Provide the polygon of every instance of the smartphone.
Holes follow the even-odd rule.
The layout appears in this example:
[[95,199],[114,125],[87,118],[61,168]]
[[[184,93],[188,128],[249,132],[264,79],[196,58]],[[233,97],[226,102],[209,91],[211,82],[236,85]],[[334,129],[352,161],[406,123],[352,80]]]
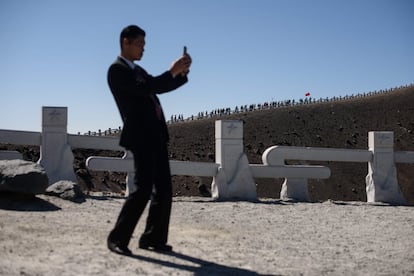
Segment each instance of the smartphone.
[[186,55],[187,53],[187,48],[185,45],[183,48],[183,55]]

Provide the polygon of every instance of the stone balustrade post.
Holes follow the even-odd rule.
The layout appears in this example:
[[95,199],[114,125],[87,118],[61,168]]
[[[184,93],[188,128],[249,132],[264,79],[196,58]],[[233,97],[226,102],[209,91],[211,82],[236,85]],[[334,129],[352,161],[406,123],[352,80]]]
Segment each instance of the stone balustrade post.
[[73,167],[73,163],[74,157],[70,145],[68,144],[67,131],[67,107],[42,107],[42,131],[41,135],[40,158],[38,162],[45,170],[49,179],[49,185],[61,180],[67,180],[77,182]]
[[282,185],[280,193],[280,199],[287,200],[291,200],[307,202],[309,201],[308,184],[308,179],[303,177],[291,177],[289,178],[285,178],[285,179]]
[[[125,195],[127,196],[131,194],[137,190],[137,188],[135,184],[135,170],[129,170],[127,171],[126,184],[126,191]],[[125,153],[121,159],[128,160],[132,163],[134,162],[132,152],[129,151],[125,151]]]
[[243,122],[234,120],[217,120],[215,124],[215,131],[216,163],[220,165],[217,174],[213,179],[212,186],[212,196],[218,199],[235,198],[252,200],[250,199],[256,199],[256,188],[255,184],[246,154],[244,153],[243,138]]
[[368,174],[366,177],[366,184],[367,202],[383,202],[393,204],[405,204],[405,200],[400,190],[397,179],[397,173],[395,164],[393,132],[387,131],[371,131],[368,138],[369,150],[373,153],[373,157],[368,166]]

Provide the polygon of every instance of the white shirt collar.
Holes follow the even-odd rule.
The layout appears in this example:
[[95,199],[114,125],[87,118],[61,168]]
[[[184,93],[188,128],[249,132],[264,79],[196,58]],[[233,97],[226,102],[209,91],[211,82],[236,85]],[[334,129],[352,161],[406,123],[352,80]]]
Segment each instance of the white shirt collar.
[[131,69],[134,69],[137,65],[133,62],[132,62],[124,57],[123,56],[119,56],[120,58],[126,62]]

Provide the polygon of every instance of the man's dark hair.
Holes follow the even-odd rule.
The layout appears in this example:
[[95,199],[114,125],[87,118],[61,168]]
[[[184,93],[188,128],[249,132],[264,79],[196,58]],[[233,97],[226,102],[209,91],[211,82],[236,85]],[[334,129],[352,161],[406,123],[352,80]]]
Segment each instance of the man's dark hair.
[[120,45],[122,50],[122,42],[124,38],[128,39],[128,41],[130,41],[139,37],[140,36],[145,36],[146,35],[144,30],[139,27],[135,25],[132,25],[125,27],[122,31],[120,35]]

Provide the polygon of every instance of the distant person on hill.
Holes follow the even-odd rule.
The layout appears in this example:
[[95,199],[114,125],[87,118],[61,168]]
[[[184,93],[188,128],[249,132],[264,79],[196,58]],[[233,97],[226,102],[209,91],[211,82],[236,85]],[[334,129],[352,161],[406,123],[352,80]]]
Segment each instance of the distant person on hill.
[[139,247],[143,249],[152,249],[156,251],[172,251],[172,246],[167,244],[168,232],[172,200],[172,189],[171,178],[167,148],[167,143],[169,138],[167,126],[159,100],[156,95],[174,90],[188,81],[187,76],[192,60],[185,50],[182,56],[173,62],[169,70],[158,76],[152,76],[133,61],[142,59],[145,43],[145,31],[134,25],[124,27],[120,35],[121,54],[109,68],[107,78],[110,89],[114,97],[124,124],[120,139],[120,145],[133,152],[135,171],[135,180],[136,190],[128,196],[122,208],[114,228],[110,233],[107,240],[108,249],[116,253],[126,255],[132,254],[128,246],[134,230],[149,200],[151,199],[150,207],[145,230],[139,241]]

